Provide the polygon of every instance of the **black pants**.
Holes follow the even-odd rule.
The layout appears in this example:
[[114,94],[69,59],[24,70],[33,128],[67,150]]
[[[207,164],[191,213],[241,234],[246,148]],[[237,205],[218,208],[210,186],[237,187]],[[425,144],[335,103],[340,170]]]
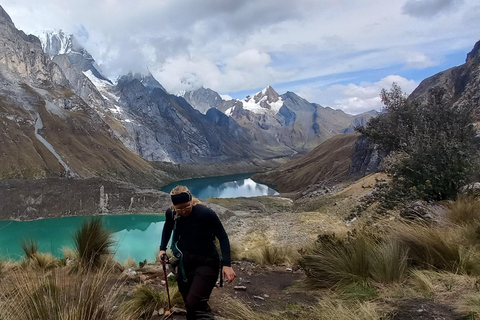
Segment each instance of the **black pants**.
[[209,298],[218,278],[219,270],[219,262],[218,258],[213,257],[208,258],[189,255],[188,254],[184,256],[184,266],[187,278],[187,281],[184,281],[179,265],[176,276],[179,290],[183,298],[187,312],[187,320],[202,319],[214,319],[208,303]]

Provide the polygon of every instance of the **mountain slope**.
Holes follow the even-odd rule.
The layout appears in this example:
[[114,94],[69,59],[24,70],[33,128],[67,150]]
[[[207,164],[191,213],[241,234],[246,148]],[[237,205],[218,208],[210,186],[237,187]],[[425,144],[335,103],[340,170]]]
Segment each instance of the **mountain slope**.
[[0,155],[0,162],[8,165],[0,167],[0,179],[24,179],[63,176],[82,177],[107,177],[152,183],[160,178],[162,174],[156,170],[146,161],[130,151],[117,139],[111,133],[107,125],[89,105],[76,94],[61,69],[44,54],[39,39],[33,36],[28,36],[16,29],[8,14],[0,6],[0,36],[4,42],[0,49],[0,111],[2,151]]
[[355,144],[358,138],[358,134],[344,134],[333,136],[307,154],[276,169],[266,173],[257,174],[253,176],[254,179],[273,186],[278,192],[296,192],[307,189],[310,185],[332,181],[337,181],[347,179]]
[[427,99],[429,90],[434,87],[442,87],[448,93],[451,105],[468,100],[472,101],[478,105],[480,100],[480,40],[474,46],[471,52],[467,54],[466,62],[462,65],[452,68],[434,75],[422,81],[418,87],[410,94],[409,99],[422,102]]

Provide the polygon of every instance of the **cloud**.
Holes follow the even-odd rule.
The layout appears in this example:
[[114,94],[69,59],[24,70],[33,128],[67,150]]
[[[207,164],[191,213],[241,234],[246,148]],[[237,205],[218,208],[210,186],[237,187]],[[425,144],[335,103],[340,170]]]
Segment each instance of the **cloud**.
[[403,91],[409,94],[418,86],[418,82],[396,75],[390,75],[375,83],[367,82],[363,82],[358,85],[354,84],[340,85],[336,84],[324,88],[312,89],[312,87],[298,88],[298,93],[309,101],[318,103],[325,107],[328,106],[333,108],[342,110],[347,113],[352,114],[357,114],[373,110],[380,111],[382,104],[379,94],[382,89],[387,89],[391,88],[392,83],[395,82],[401,87]]
[[463,0],[408,0],[402,8],[403,12],[408,15],[419,18],[430,17],[434,16],[440,13],[451,10],[453,8],[457,7],[462,4]]
[[[166,89],[172,92],[202,86],[224,93],[251,90],[279,83],[305,82],[309,79],[335,75],[345,77],[354,72],[364,72],[367,78],[358,80],[354,85],[361,86],[360,82],[367,80],[373,83],[381,78],[413,69],[421,70],[443,63],[453,53],[468,52],[477,40],[480,21],[474,13],[478,13],[478,0],[373,1],[297,0],[226,1],[220,0],[147,0],[139,1],[123,0],[107,1],[79,0],[75,1],[53,0],[34,1],[26,0],[4,0],[2,4],[18,27],[31,34],[46,29],[62,29],[75,34],[95,59],[106,75],[112,79],[129,71],[141,71],[148,67]],[[368,75],[372,70],[387,70],[373,79]],[[435,16],[435,19],[411,19],[423,16]],[[313,86],[309,91],[318,92]]]

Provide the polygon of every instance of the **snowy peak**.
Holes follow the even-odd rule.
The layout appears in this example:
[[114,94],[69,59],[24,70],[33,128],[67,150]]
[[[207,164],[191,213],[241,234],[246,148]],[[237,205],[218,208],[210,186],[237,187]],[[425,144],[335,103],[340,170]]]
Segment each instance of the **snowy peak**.
[[57,55],[61,54],[65,54],[71,52],[73,47],[72,35],[66,35],[63,30],[53,31],[44,31],[38,36],[41,42],[43,51],[48,54],[52,58]]
[[270,86],[265,87],[262,91],[257,93],[254,97],[254,99],[256,103],[260,103],[260,101],[265,101],[268,103],[273,103],[278,101],[279,100],[279,96],[277,92]]
[[278,113],[280,109],[283,105],[283,100],[278,94],[271,86],[267,86],[266,88],[256,94],[252,97],[248,96],[242,101],[243,105],[243,109],[245,109],[257,114],[270,114],[274,115]]

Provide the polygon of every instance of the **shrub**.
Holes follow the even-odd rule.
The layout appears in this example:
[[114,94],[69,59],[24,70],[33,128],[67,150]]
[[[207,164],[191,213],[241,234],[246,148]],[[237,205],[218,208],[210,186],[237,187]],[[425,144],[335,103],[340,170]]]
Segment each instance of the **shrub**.
[[101,266],[103,258],[111,253],[110,247],[113,245],[112,232],[104,229],[100,216],[95,218],[89,219],[84,222],[73,236],[74,240],[74,245],[77,252],[78,260],[78,268],[87,271],[97,269]]
[[456,104],[452,106],[449,101],[445,90],[438,88],[432,89],[425,105],[407,100],[399,86],[394,83],[390,91],[382,90],[381,95],[382,101],[385,105],[386,113],[370,120],[366,128],[357,128],[360,132],[364,134],[374,143],[378,144],[382,150],[389,152],[395,151],[402,156],[397,162],[393,163],[389,171],[392,178],[392,190],[395,194],[387,198],[396,198],[399,202],[403,199],[445,200],[443,199],[456,199],[458,190],[476,170],[478,166],[478,156],[476,147],[474,143],[475,129],[472,122],[475,105],[471,103]]

